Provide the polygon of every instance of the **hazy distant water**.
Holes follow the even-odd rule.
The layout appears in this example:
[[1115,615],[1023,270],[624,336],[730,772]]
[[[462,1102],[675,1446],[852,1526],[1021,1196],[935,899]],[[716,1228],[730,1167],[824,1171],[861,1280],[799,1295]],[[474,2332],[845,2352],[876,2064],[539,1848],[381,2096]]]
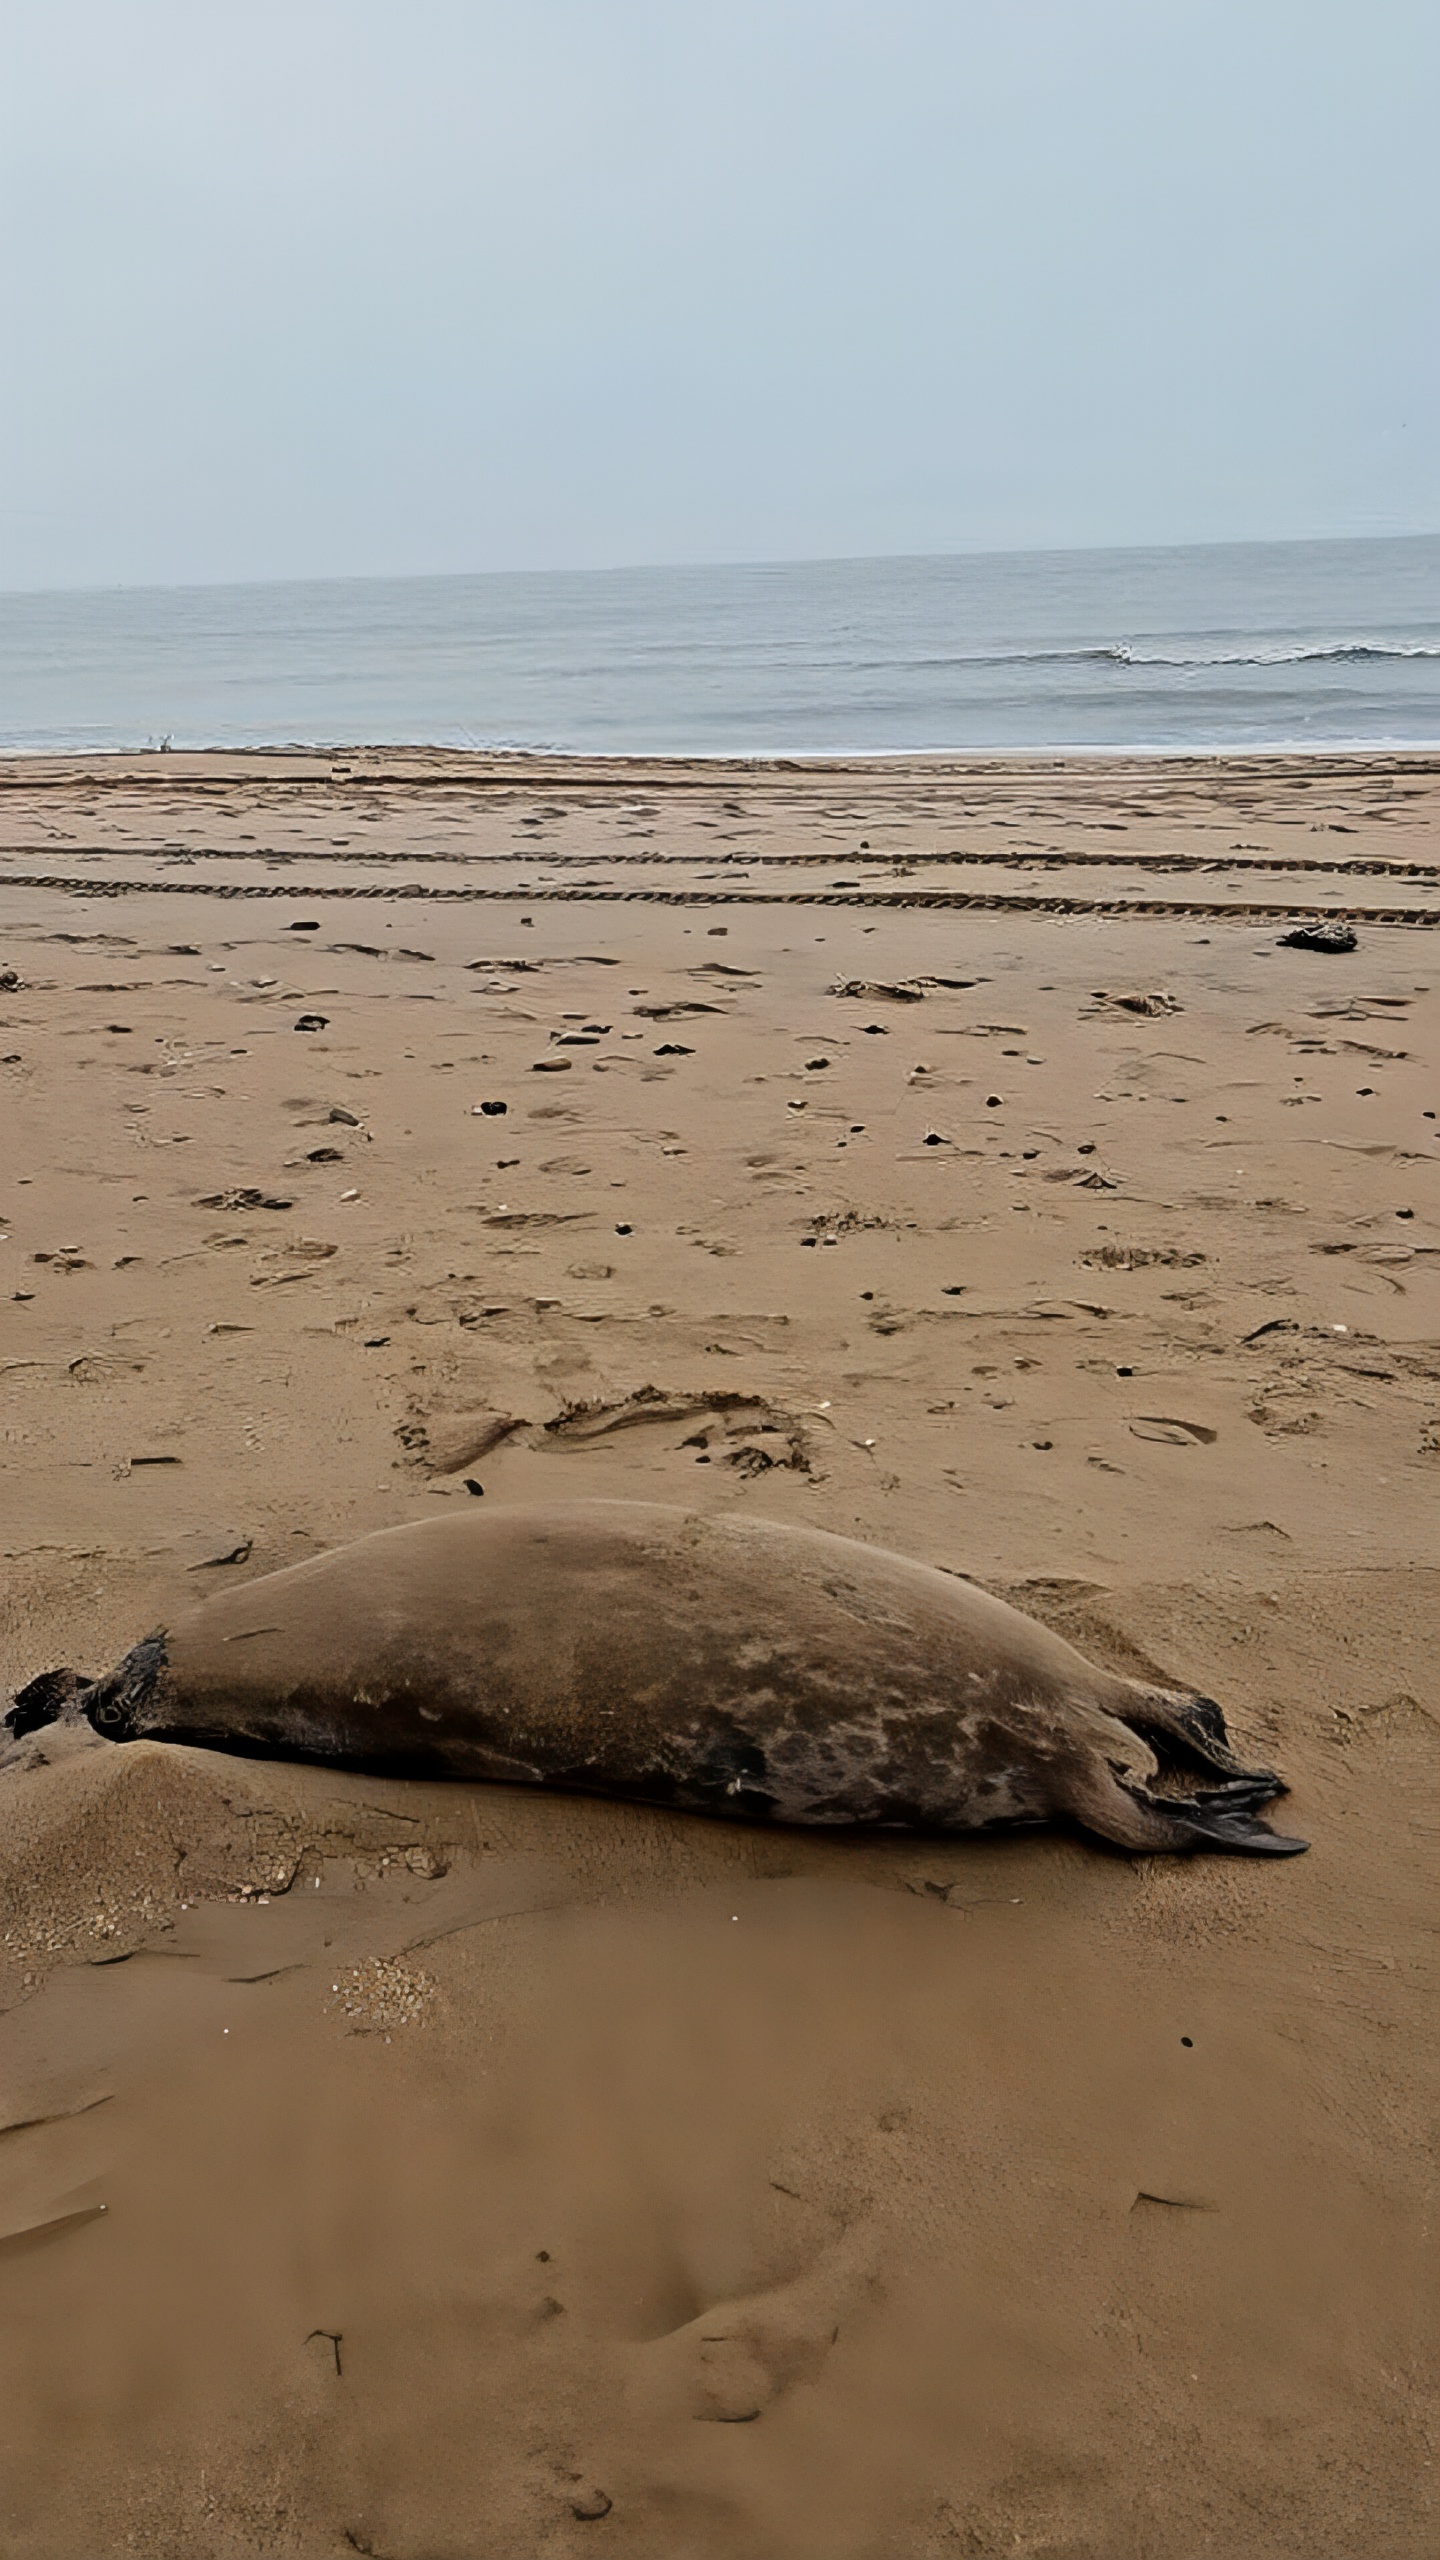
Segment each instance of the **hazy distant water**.
[[477,747],[756,755],[940,749],[1203,748],[1440,743],[1440,538],[1332,543],[911,558],[744,567],[380,580],[7,596],[0,600],[0,746],[50,750],[304,743],[419,742]]

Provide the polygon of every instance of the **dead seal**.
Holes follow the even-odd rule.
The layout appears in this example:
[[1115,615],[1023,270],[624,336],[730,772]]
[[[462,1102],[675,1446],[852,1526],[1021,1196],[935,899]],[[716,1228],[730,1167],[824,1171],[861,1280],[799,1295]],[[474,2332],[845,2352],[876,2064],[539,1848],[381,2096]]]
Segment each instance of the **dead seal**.
[[958,1576],[839,1536],[735,1515],[705,1516],[645,1503],[599,1501],[470,1513],[382,1532],[215,1596],[138,1645],[98,1681],[50,1672],[21,1692],[7,1721],[15,1733],[82,1709],[100,1734],[319,1761],[376,1772],[581,1790],[750,1820],[962,1831],[1070,1820],[1133,1852],[1220,1849],[1281,1856],[1304,1848],[1255,1819],[1284,1783],[1235,1759],[1214,1702],[1123,1678],[1093,1665],[1055,1634]]

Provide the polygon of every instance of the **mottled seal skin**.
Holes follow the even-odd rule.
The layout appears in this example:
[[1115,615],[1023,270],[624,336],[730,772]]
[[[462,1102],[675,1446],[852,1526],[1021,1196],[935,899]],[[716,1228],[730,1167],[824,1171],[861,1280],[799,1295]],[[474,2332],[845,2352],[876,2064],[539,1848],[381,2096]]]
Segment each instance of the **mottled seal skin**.
[[9,1721],[17,1732],[78,1706],[108,1738],[166,1740],[390,1773],[575,1789],[750,1820],[961,1831],[1070,1820],[1134,1852],[1219,1848],[1275,1855],[1302,1849],[1256,1822],[1258,1808],[1285,1789],[1272,1771],[1244,1769],[1229,1751],[1221,1711],[1209,1700],[1139,1684],[1094,1666],[1056,1635],[956,1575],[836,1535],[738,1516],[704,1516],[638,1502],[503,1508],[391,1529],[211,1598],[91,1683],[49,1673],[21,1695]]

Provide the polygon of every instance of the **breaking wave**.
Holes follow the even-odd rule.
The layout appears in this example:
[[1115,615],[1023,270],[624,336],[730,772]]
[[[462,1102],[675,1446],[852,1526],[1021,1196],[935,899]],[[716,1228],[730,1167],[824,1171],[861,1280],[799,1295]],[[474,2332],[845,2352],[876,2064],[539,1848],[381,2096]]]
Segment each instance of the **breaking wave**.
[[1320,544],[936,557],[170,589],[48,593],[0,598],[0,749],[15,751],[134,751],[168,732],[177,746],[260,747],[284,740],[533,746],[582,755],[796,755],[1078,750],[1435,749],[1440,737],[1440,536]]
[[1174,667],[1278,666],[1320,662],[1363,663],[1397,660],[1440,658],[1440,645],[1424,642],[1391,644],[1357,641],[1340,641],[1315,645],[1278,645],[1269,649],[1170,654],[1146,651],[1124,643],[1079,654],[1111,659],[1116,663],[1141,666]]
[[[1198,671],[1249,667],[1268,668],[1328,663],[1360,665],[1396,661],[1440,661],[1440,642],[1388,643],[1341,641],[1316,644],[1277,644],[1270,648],[1168,650],[1123,642],[1044,649],[930,655],[907,660],[912,667],[936,669],[965,666],[978,668],[1107,665],[1150,670]],[[869,661],[856,663],[857,670],[869,667]]]

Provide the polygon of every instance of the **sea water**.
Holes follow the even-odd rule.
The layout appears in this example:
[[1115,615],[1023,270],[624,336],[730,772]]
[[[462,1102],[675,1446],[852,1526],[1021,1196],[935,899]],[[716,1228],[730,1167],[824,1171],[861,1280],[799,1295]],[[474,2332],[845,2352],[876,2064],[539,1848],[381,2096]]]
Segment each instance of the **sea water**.
[[0,747],[57,751],[278,744],[416,743],[510,750],[758,756],[963,750],[1341,748],[1440,745],[1440,537],[1303,543],[1000,554],[5,595],[0,601]]

